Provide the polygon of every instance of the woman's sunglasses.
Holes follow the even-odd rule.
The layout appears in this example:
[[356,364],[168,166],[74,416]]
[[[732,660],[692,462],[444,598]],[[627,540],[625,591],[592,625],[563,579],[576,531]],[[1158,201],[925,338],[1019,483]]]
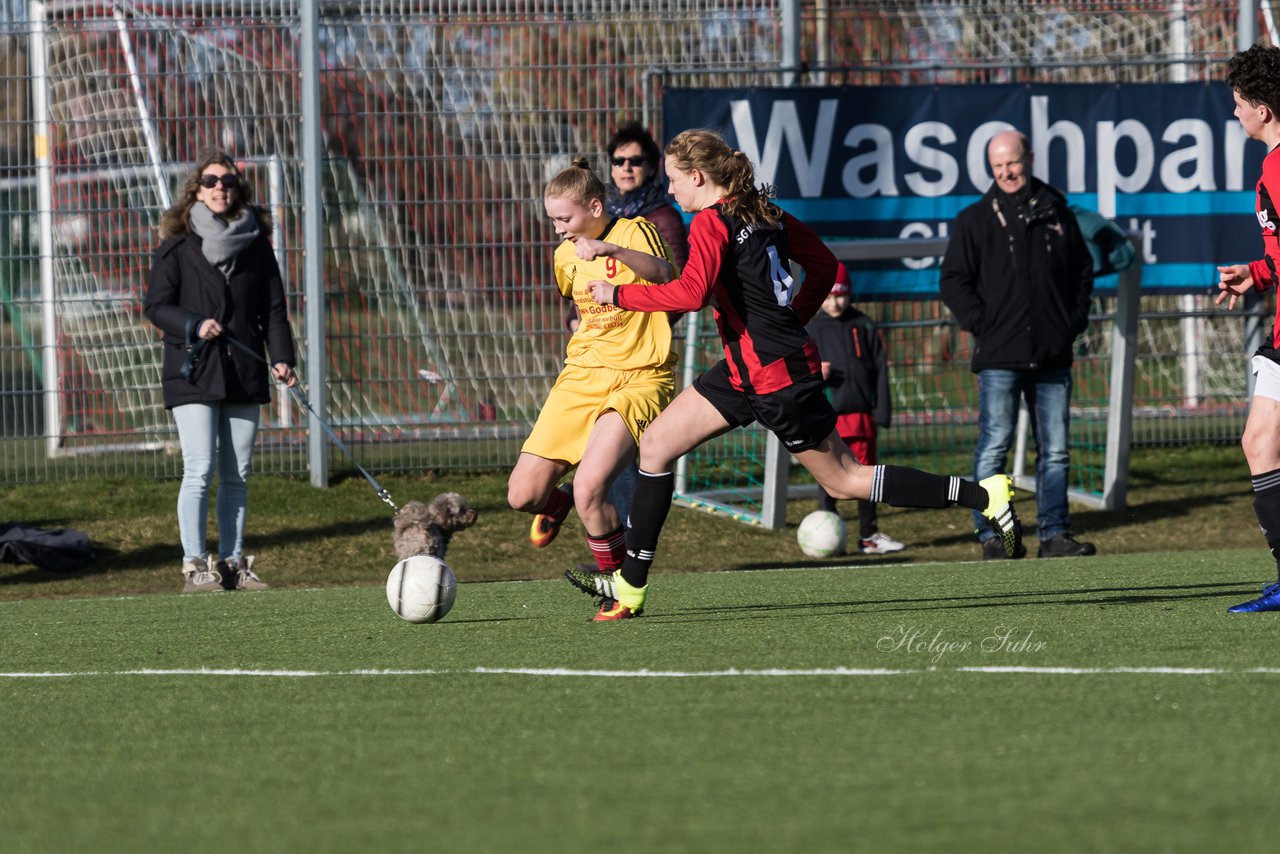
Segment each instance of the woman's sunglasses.
[[238,176],[232,173],[228,173],[220,176],[212,174],[204,174],[199,177],[199,185],[209,190],[221,183],[222,188],[228,190],[237,188],[240,184],[240,180]]
[[647,158],[642,155],[627,157],[611,157],[611,163],[613,167],[621,167],[629,163],[634,168],[638,168],[642,166],[647,162]]

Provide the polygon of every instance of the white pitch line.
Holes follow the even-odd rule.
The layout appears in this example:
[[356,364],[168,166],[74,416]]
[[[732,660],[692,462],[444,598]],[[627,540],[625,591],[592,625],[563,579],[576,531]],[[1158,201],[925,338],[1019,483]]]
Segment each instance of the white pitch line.
[[682,679],[692,678],[849,677],[875,677],[946,673],[1067,676],[1128,674],[1141,675],[1280,675],[1280,668],[1134,667],[1093,668],[1017,666],[964,666],[952,668],[894,669],[878,668],[742,669],[695,671],[611,670],[580,670],[564,668],[497,668],[479,667],[468,669],[363,669],[332,671],[306,670],[264,670],[233,668],[169,669],[140,669],[109,671],[0,672],[2,679],[46,679],[86,677],[157,676],[200,676],[266,678],[370,677],[384,676],[405,677],[459,675],[507,675],[547,677],[626,678],[659,678]]

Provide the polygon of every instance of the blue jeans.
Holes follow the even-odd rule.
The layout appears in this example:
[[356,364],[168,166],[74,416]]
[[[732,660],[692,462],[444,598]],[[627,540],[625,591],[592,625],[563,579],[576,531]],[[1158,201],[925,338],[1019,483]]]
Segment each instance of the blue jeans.
[[216,459],[219,478],[216,507],[219,542],[219,557],[223,559],[238,558],[242,555],[248,502],[247,483],[260,415],[259,404],[195,403],[173,407],[172,412],[177,428],[183,456],[183,476],[177,502],[177,513],[181,543],[186,561],[205,555],[208,508],[208,495]]
[[630,510],[634,491],[638,477],[638,463],[634,459],[616,478],[609,488],[607,499],[616,509],[620,521],[625,529]]
[[[1067,368],[1049,371],[989,369],[978,372],[979,406],[979,435],[974,457],[974,478],[978,480],[1006,471],[1008,454],[1014,439],[1020,399],[1025,397],[1037,451],[1036,481],[1037,501],[1037,535],[1042,541],[1070,531],[1070,522],[1067,497],[1069,466],[1068,436],[1069,426],[1069,408],[1072,386],[1071,370]],[[994,537],[980,513],[974,512],[975,525],[982,541]]]

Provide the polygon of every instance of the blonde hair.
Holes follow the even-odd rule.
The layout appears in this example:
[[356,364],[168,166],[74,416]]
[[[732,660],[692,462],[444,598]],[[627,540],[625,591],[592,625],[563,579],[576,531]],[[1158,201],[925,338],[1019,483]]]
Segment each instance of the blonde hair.
[[713,183],[726,189],[726,199],[722,206],[726,213],[738,217],[747,224],[762,224],[777,228],[781,221],[781,210],[770,201],[774,191],[767,185],[756,186],[753,165],[743,152],[732,149],[717,132],[709,130],[687,130],[677,135],[666,147],[665,154],[669,163],[681,172],[700,171]]
[[189,232],[190,208],[195,204],[201,177],[210,165],[219,164],[241,179],[237,186],[229,192],[231,203],[224,217],[229,220],[235,218],[243,208],[250,207],[256,215],[261,233],[269,238],[273,229],[273,221],[269,211],[253,204],[253,188],[244,178],[234,159],[226,152],[210,148],[198,152],[197,165],[185,180],[175,202],[162,214],[158,228],[160,239],[164,239]]
[[607,189],[603,182],[589,168],[587,159],[583,156],[577,156],[570,165],[561,171],[546,184],[543,197],[564,197],[586,206],[593,200],[599,200],[603,204],[607,196]]

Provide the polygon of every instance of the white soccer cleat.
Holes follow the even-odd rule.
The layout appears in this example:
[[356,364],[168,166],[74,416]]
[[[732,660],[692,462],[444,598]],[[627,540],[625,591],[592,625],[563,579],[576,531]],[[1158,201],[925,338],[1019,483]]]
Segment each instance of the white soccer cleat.
[[900,551],[905,548],[905,544],[890,537],[879,531],[860,541],[860,551],[865,554],[886,554]]

